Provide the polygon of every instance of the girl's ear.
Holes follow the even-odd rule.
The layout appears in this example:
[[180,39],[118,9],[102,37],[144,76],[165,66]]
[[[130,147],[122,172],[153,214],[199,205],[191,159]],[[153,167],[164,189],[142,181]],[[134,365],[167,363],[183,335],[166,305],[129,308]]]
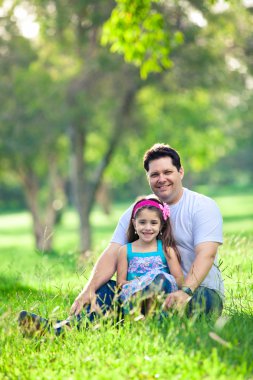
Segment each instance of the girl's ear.
[[136,228],[136,222],[134,218],[132,218],[132,222],[134,227],[135,230]]

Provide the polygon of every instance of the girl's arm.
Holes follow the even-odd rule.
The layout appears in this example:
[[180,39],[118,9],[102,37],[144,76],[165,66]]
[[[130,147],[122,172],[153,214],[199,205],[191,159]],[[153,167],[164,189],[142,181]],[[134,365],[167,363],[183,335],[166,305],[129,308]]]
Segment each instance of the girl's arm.
[[127,260],[127,251],[126,246],[122,246],[119,250],[118,254],[117,269],[117,285],[120,286],[121,286],[127,283],[128,281],[126,280],[127,278],[128,263]]
[[177,257],[176,253],[173,248],[169,247],[166,250],[166,255],[165,255],[170,272],[175,278],[177,284],[179,288],[183,285],[184,280],[184,276],[179,262]]

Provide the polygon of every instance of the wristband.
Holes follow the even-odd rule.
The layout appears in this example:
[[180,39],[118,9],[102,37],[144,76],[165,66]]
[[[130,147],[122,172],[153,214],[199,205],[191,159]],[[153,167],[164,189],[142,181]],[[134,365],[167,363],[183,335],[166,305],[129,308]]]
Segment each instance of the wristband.
[[191,288],[184,286],[182,286],[181,290],[187,294],[192,297],[193,295],[193,290],[192,292]]

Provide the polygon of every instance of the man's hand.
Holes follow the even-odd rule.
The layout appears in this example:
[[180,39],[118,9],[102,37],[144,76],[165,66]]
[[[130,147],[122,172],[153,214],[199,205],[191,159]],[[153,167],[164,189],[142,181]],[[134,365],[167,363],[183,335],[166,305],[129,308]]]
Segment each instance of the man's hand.
[[181,290],[179,290],[175,292],[169,294],[164,303],[164,307],[169,309],[170,308],[177,309],[175,310],[181,311],[185,308],[188,302],[190,301],[191,297],[186,293]]
[[70,315],[74,315],[73,314],[77,315],[81,313],[84,307],[85,306],[90,304],[91,306],[90,312],[91,311],[99,311],[100,309],[98,305],[96,303],[96,295],[95,293],[88,290],[84,292],[81,292],[76,298],[74,302],[71,307],[70,311]]
[[114,243],[110,243],[101,255],[93,269],[88,283],[82,291],[76,298],[70,309],[70,315],[77,315],[81,313],[84,306],[91,305],[90,311],[100,312],[100,309],[96,302],[96,297],[95,290],[99,289],[102,285],[108,282],[115,272],[117,263],[117,253],[122,244]]

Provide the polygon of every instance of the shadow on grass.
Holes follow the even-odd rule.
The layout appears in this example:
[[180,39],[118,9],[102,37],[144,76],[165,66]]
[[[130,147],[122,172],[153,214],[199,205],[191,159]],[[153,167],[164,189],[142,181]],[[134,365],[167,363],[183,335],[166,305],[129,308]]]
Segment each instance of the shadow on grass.
[[60,305],[63,310],[68,310],[76,295],[72,290],[68,290],[67,294],[60,289],[56,289],[54,293],[54,291],[43,288],[43,290],[37,289],[31,286],[27,286],[18,281],[15,277],[0,276],[0,315],[4,313],[8,310],[11,310],[11,313],[15,315],[23,309],[30,310],[32,307],[33,312],[47,316],[49,312]]
[[[65,270],[71,273],[75,273],[76,271],[78,259],[79,256],[77,252],[62,252],[54,250],[48,251],[50,252],[45,252],[37,250],[35,250],[35,254],[42,260],[43,260],[48,263],[46,264],[48,265],[53,268],[53,267],[56,268],[56,273],[57,271],[57,267]],[[88,261],[86,264],[88,267]]]
[[248,195],[252,195],[252,184],[247,185],[233,184],[235,185],[219,186],[208,186],[206,185],[197,187],[197,191],[202,192],[207,195],[211,197],[229,196],[242,195],[240,194]]
[[[30,286],[27,286],[21,283],[14,277],[9,277],[1,275],[0,278],[0,301],[4,303],[8,303],[15,300],[16,302],[18,298],[24,297],[26,299],[32,297],[33,299],[37,299],[41,298],[41,296],[42,292]],[[43,290],[43,294],[47,294],[48,297],[53,297],[54,295],[52,292]]]
[[5,229],[1,228],[0,230],[4,235],[6,237],[11,236],[9,237],[18,236],[23,236],[27,234],[31,234],[32,237],[32,229],[28,229],[30,228],[26,226],[20,226],[18,227],[12,227],[12,229]]
[[[81,262],[79,258],[80,258],[80,253],[72,251],[66,252],[59,251],[53,250],[49,252],[45,252],[37,250],[30,250],[24,253],[22,246],[17,249],[14,245],[8,247],[9,258],[3,258],[4,264],[1,269],[0,276],[11,268],[11,272],[17,272],[24,271],[29,273],[33,275],[36,271],[36,278],[41,274],[41,276],[57,277],[58,273],[67,273],[74,274],[78,271],[80,266],[82,266],[82,272],[86,272],[90,269],[91,263],[89,257]],[[8,273],[4,275],[9,279]],[[22,260],[24,254],[25,256],[25,260]]]
[[214,359],[224,363],[226,367],[239,367],[244,366],[245,370],[245,374],[253,374],[253,363],[252,359],[253,355],[253,315],[249,315],[242,313],[236,313],[228,317],[226,316],[218,318],[218,320],[208,321],[205,319],[193,321],[180,318],[173,315],[170,322],[162,324],[158,329],[163,336],[165,340],[168,340],[168,334],[170,334],[170,329],[174,328],[176,332],[174,337],[177,346],[184,347],[185,355],[189,357],[196,353],[200,353],[200,366],[202,361],[209,358],[212,354]]
[[227,216],[223,216],[224,223],[233,222],[240,222],[246,220],[253,220],[253,214],[247,214],[243,215],[235,215]]

